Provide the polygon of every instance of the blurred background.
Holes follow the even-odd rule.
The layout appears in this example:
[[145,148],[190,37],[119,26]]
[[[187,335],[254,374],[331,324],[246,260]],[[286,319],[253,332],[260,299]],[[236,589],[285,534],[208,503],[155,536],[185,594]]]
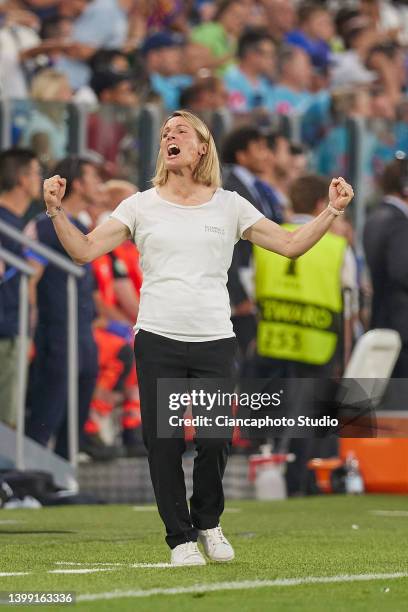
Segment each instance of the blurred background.
[[[142,276],[137,249],[131,241],[82,269],[68,259],[43,211],[42,180],[56,172],[68,179],[64,206],[74,223],[85,233],[105,220],[122,199],[151,186],[162,122],[176,108],[188,109],[200,116],[212,130],[222,162],[224,187],[239,192],[274,222],[296,227],[318,215],[326,207],[329,179],[340,175],[352,184],[356,195],[348,213],[335,221],[315,256],[284,264],[273,256],[266,259],[243,240],[236,246],[228,284],[233,322],[241,350],[237,364],[242,390],[248,378],[371,379],[383,381],[369,407],[377,410],[375,421],[356,437],[328,436],[325,440],[249,439],[236,430],[226,480],[226,497],[276,498],[320,493],[377,491],[408,493],[408,415],[404,382],[408,377],[408,4],[406,0],[295,1],[278,0],[2,0],[0,10],[0,480],[15,470],[32,470],[31,481],[47,471],[61,490],[114,502],[152,501],[153,497],[141,435],[138,387],[134,363],[132,327],[137,316]],[[186,430],[185,472],[192,477],[194,431]],[[309,288],[306,292],[286,279],[302,279]],[[330,317],[327,326],[312,316],[312,312]]]

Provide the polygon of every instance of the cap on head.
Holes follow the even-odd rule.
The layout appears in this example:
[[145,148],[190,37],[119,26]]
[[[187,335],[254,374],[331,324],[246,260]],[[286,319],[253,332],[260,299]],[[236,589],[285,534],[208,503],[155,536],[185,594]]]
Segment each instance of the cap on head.
[[185,43],[184,38],[180,35],[174,33],[162,31],[153,34],[147,37],[144,41],[141,48],[141,54],[146,55],[151,51],[172,47],[181,46]]

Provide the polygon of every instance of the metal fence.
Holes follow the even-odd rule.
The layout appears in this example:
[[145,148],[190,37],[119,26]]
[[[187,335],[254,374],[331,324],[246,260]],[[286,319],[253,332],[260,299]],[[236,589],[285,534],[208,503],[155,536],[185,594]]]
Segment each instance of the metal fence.
[[[83,154],[90,153],[98,155],[112,175],[133,181],[142,191],[150,187],[159,145],[160,126],[165,116],[162,109],[154,104],[148,104],[132,109],[108,105],[93,107],[88,105],[44,103],[40,106],[31,100],[0,100],[0,144],[2,149],[12,146],[32,146],[35,141],[36,130],[43,130],[49,137],[49,150],[42,153],[44,166],[52,168],[52,163],[68,154]],[[320,109],[299,114],[283,115],[263,114],[260,120],[258,113],[245,121],[261,124],[264,129],[280,130],[292,141],[303,144],[306,148],[312,170],[329,175],[342,175],[352,182],[356,196],[351,211],[357,239],[357,250],[361,250],[361,236],[364,223],[366,205],[370,198],[375,198],[376,186],[375,180],[397,149],[408,150],[408,120],[404,114],[394,121],[364,119],[350,113],[342,118],[331,116],[327,103]],[[212,113],[206,113],[202,116],[212,130],[216,144],[219,149],[226,133],[233,127],[243,121],[241,117],[231,114],[226,108]]]

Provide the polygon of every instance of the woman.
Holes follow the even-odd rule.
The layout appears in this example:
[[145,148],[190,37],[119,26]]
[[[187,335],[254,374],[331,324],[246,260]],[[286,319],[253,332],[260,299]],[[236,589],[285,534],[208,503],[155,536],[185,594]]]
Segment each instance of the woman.
[[23,144],[34,149],[41,163],[48,168],[52,167],[56,161],[61,159],[66,155],[68,144],[67,104],[71,101],[72,93],[68,80],[64,73],[48,68],[38,73],[32,80],[30,94],[34,101],[34,105],[27,124],[24,129],[23,136]]
[[182,467],[183,439],[158,439],[156,418],[157,382],[158,378],[228,378],[232,373],[236,342],[230,319],[229,299],[226,285],[234,244],[241,238],[288,257],[297,257],[313,246],[330,227],[336,216],[342,213],[353,197],[353,189],[341,178],[331,181],[328,208],[311,222],[290,233],[268,220],[246,200],[235,193],[221,189],[219,162],[212,136],[203,122],[191,113],[178,110],[166,120],[162,128],[154,188],[127,198],[113,212],[110,219],[86,236],[70,223],[61,206],[66,180],[57,175],[45,181],[44,189],[47,212],[64,247],[75,262],[84,264],[113,249],[131,236],[140,251],[144,276],[138,320],[136,326],[137,338],[135,348],[140,394],[144,441],[147,448],[151,476],[160,515],[166,527],[166,540],[171,549],[171,562],[175,565],[202,565],[206,562],[197,547],[198,536],[209,559],[228,562],[234,558],[234,551],[222,532],[219,521],[224,505],[222,478],[226,465],[229,443],[222,440],[196,440],[197,456],[194,463],[194,484],[189,513]]

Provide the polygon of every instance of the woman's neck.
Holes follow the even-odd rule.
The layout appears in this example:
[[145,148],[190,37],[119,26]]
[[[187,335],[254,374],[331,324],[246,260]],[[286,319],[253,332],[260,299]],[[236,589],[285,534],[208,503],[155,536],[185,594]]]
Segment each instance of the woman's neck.
[[171,193],[182,199],[187,199],[202,186],[194,181],[191,172],[187,171],[187,168],[182,170],[169,172],[168,179],[165,185],[160,188],[160,191],[164,191],[168,193]]
[[159,194],[164,198],[174,202],[194,204],[204,203],[212,198],[216,188],[212,186],[208,186],[195,182],[191,174],[181,170],[174,172],[170,172],[166,184],[158,188]]

